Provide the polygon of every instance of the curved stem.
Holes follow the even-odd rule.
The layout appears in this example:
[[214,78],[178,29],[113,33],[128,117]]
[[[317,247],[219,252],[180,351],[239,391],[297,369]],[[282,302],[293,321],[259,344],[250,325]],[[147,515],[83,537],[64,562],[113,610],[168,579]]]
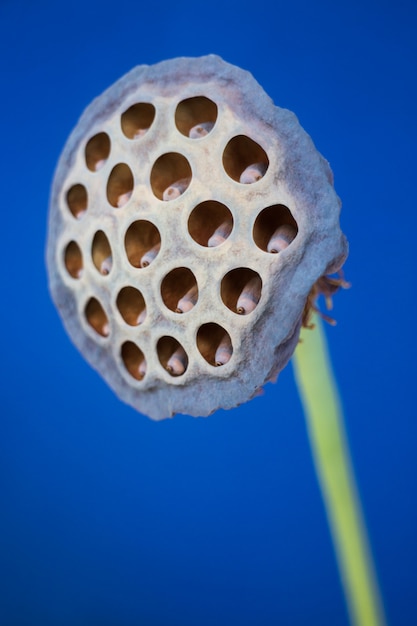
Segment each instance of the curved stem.
[[382,626],[385,622],[382,605],[355,482],[349,451],[344,429],[342,412],[336,384],[334,379],[321,320],[315,314],[313,322],[316,327],[312,330],[302,328],[301,341],[297,347],[293,361],[296,379],[306,418],[309,437],[315,466],[324,502],[351,621],[356,626]]

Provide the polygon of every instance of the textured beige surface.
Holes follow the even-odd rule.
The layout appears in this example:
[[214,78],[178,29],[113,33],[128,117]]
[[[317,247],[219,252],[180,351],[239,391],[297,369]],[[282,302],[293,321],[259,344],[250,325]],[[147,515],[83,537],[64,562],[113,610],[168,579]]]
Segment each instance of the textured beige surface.
[[285,366],[297,343],[303,309],[308,293],[319,276],[339,268],[346,256],[347,244],[339,228],[340,202],[333,189],[331,171],[291,112],[276,107],[251,75],[212,55],[194,59],[177,59],[150,66],[137,67],[89,105],[69,139],[58,163],[51,195],[47,257],[51,293],[68,332],[78,349],[124,401],[156,420],[181,412],[206,416],[218,408],[230,408],[250,399]]

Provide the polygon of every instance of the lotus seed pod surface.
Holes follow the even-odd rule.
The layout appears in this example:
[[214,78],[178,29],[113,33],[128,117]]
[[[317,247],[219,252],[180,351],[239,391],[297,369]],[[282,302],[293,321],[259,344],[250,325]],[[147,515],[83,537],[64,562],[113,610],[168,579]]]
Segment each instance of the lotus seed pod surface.
[[97,370],[121,399],[155,420],[180,412],[196,416],[208,415],[219,408],[232,408],[250,399],[286,365],[297,344],[304,307],[312,287],[319,278],[340,268],[347,254],[347,244],[339,226],[340,202],[334,190],[332,172],[292,113],[275,105],[250,74],[213,55],[199,58],[180,58],[149,66],[138,66],[89,105],[69,138],[58,163],[51,194],[47,254],[50,291],[68,333],[88,362]]

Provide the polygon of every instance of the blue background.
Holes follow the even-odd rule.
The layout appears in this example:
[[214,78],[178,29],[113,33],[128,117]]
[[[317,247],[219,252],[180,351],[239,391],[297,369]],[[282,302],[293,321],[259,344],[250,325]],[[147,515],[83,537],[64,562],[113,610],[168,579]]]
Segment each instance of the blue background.
[[92,0],[67,2],[0,0],[1,92],[1,253],[3,260],[0,317],[2,356],[0,368],[0,469],[1,491],[0,540],[0,624],[6,626],[194,626],[347,625],[347,614],[291,365],[282,374],[277,385],[269,385],[264,396],[234,410],[199,419],[182,416],[156,424],[119,401],[70,344],[48,294],[44,258],[48,197],[54,167],[68,135],[88,103],[133,66],[183,55],[196,56],[213,52],[251,72],[277,104],[294,111],[334,170],[336,188],[343,201],[342,226],[350,241],[350,256],[344,270],[353,287],[335,298],[336,328],[327,329],[334,366],[342,394],[352,454],[389,623],[398,626],[416,625],[417,506],[416,312],[416,3],[407,1],[271,2],[150,3]]

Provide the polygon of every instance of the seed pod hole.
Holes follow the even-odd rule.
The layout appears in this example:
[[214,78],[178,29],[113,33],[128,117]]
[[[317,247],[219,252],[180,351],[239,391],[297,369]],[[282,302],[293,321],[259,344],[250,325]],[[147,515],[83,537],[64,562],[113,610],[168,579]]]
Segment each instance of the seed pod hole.
[[65,248],[64,258],[64,262],[67,270],[71,277],[78,279],[82,276],[83,270],[83,260],[81,251],[79,246],[75,241],[71,241]]
[[184,135],[193,139],[203,138],[211,131],[217,119],[217,115],[218,111],[217,106],[212,100],[204,96],[198,96],[183,100],[177,106],[175,114],[175,123],[179,131]]
[[203,357],[210,365],[218,367],[227,364],[232,356],[233,350],[231,339],[229,334],[222,327],[215,323],[208,323],[201,326],[197,333],[197,347]]
[[87,143],[85,149],[85,158],[88,169],[94,172],[99,170],[105,163],[109,156],[110,152],[111,144],[109,136],[106,133],[102,132],[93,136]]
[[152,168],[150,180],[153,193],[158,199],[167,201],[174,200],[184,193],[188,187],[191,181],[192,173],[190,165],[187,159],[182,154],[171,152],[163,155],[158,158]]
[[253,229],[253,238],[256,245],[263,251],[274,254],[280,252],[290,245],[297,235],[298,227],[289,209],[284,205],[273,205],[261,211],[255,221]]
[[124,163],[120,163],[111,170],[107,185],[107,197],[110,204],[116,208],[120,208],[128,202],[133,192],[134,182],[133,175],[128,165]]
[[67,204],[72,214],[75,218],[80,219],[86,212],[88,203],[88,199],[87,190],[84,185],[80,184],[76,184],[71,187],[68,191],[66,197]]
[[92,297],[89,300],[85,308],[85,316],[88,323],[95,331],[95,332],[104,337],[108,337],[110,330],[108,318],[101,304],[96,298]]
[[157,352],[159,360],[162,366],[171,376],[175,377],[183,375],[187,369],[188,365],[188,358],[186,352],[178,341],[172,337],[166,336],[160,338],[157,344]]
[[198,299],[198,288],[196,279],[192,271],[185,267],[181,267],[173,270],[166,275],[162,281],[161,286],[161,296],[166,306],[171,310],[179,314],[188,312],[194,307]]
[[96,232],[93,239],[91,252],[94,265],[101,275],[106,276],[110,273],[113,264],[111,248],[107,237],[102,230]]
[[130,286],[122,288],[118,294],[116,302],[117,307],[125,322],[131,326],[136,326],[144,322],[146,315],[146,306],[145,301],[141,292],[135,288]]
[[262,287],[262,281],[258,273],[248,268],[237,268],[227,273],[223,278],[221,284],[221,297],[225,305],[232,311],[240,315],[246,315],[252,312],[256,307],[261,297]]
[[122,131],[127,138],[132,139],[137,139],[146,134],[153,122],[155,117],[155,107],[149,103],[137,103],[128,108],[121,116],[121,125]]
[[137,345],[130,341],[126,341],[121,348],[121,357],[125,367],[129,374],[138,381],[142,381],[146,374],[147,364],[143,353]]
[[228,143],[223,153],[223,165],[226,172],[234,181],[246,184],[258,182],[265,174],[269,165],[269,160],[267,154],[260,145],[248,137],[243,135],[238,135],[231,139]]
[[154,224],[146,220],[139,220],[132,223],[126,231],[125,240],[125,248],[128,260],[132,266],[139,268],[144,268],[151,264],[159,252],[161,244],[161,239],[159,231]]
[[216,247],[225,241],[230,234],[233,228],[233,216],[229,209],[223,204],[216,201],[210,200],[201,203],[194,208],[190,215],[188,222],[188,230],[192,238],[199,244],[206,247]]

